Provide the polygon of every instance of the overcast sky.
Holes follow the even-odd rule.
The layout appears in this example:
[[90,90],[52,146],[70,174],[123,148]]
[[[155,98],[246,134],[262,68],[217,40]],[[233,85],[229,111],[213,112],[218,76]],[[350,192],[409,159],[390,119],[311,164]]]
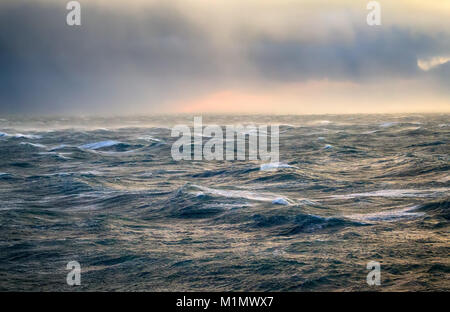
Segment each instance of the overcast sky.
[[81,26],[66,26],[66,0],[0,0],[0,114],[20,113],[41,114],[141,114],[212,112],[217,113],[273,113],[278,114],[428,112],[450,112],[450,0],[380,0],[382,26],[367,26],[367,0],[146,0],[81,0]]

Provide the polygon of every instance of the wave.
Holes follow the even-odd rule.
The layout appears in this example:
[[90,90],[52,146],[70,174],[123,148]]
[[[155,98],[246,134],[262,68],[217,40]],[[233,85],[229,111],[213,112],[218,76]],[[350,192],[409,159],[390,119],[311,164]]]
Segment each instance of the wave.
[[379,130],[370,130],[372,131],[367,131],[361,133],[363,134],[373,134],[379,132]]
[[450,189],[450,188],[437,188],[433,189],[420,190],[414,189],[402,189],[382,190],[370,192],[360,193],[347,194],[343,195],[333,195],[329,198],[342,199],[351,199],[363,197],[436,197],[443,194],[447,193]]
[[18,138],[35,139],[41,139],[42,137],[41,135],[27,134],[22,134],[19,133],[12,135],[14,138]]
[[387,122],[380,124],[379,127],[383,128],[387,128],[398,125],[400,123],[396,122]]
[[41,139],[42,137],[41,135],[29,134],[23,134],[19,133],[13,134],[9,134],[4,132],[0,132],[0,137],[8,137],[17,138],[34,139]]
[[344,219],[345,218],[331,217],[326,217],[310,214],[301,213],[294,216],[278,215],[266,216],[259,214],[253,216],[253,227],[262,228],[267,228],[271,231],[283,236],[295,235],[295,234],[315,232],[321,230],[329,229],[330,230],[342,228],[348,226],[364,226],[368,224]]
[[58,145],[56,146],[51,148],[50,151],[54,151],[70,147],[71,146],[69,146],[65,144],[60,144],[62,145]]
[[75,175],[75,172],[57,172],[55,173],[45,174],[42,176],[55,177],[66,177]]
[[301,174],[297,172],[290,172],[280,171],[271,170],[266,172],[272,174],[268,174],[260,175],[252,179],[251,181],[255,183],[281,183],[286,186],[286,183],[296,183],[300,180],[304,178],[304,175]]
[[[128,153],[134,153],[140,151],[142,152],[145,151],[145,145],[139,144],[131,144],[118,141],[114,140],[105,140],[107,141],[102,141],[85,144],[77,147],[79,149],[83,151],[88,151],[104,155],[112,155]],[[157,142],[150,145],[146,147],[150,147],[154,144],[161,144]]]
[[443,217],[448,220],[450,220],[450,200],[446,199],[448,200],[443,200],[432,202],[427,203],[419,206],[417,208],[418,211],[423,211],[431,214],[435,214]]
[[[156,213],[156,216],[164,215],[177,218],[210,218],[228,211],[233,211],[254,206],[252,201],[268,203],[268,204],[285,206],[290,205],[292,201],[278,195],[262,193],[256,193],[244,191],[215,189],[187,183],[171,193],[172,194],[157,211],[149,211],[150,214]],[[241,220],[246,217],[240,214],[231,214],[236,218]],[[148,214],[145,218],[149,218]]]
[[405,219],[416,218],[426,215],[422,212],[415,212],[419,206],[417,206],[407,208],[394,210],[384,211],[374,213],[362,214],[357,214],[347,215],[346,217],[353,220],[364,221],[364,222],[369,221],[396,221],[400,219]]
[[74,195],[79,196],[86,193],[92,192],[96,190],[94,186],[73,176],[69,174],[70,175],[57,175],[51,176],[39,175],[31,176],[27,177],[25,185],[29,183],[33,183],[33,191],[37,198],[41,198],[45,200],[49,198],[54,198],[55,202],[58,202],[62,198],[58,196],[70,196]]
[[49,151],[51,152],[41,152],[37,154],[45,156],[51,156],[62,159],[67,160],[72,158],[66,156],[66,155],[70,155],[73,153],[61,153],[53,152]]
[[[189,184],[186,184],[174,191],[170,197],[166,200],[164,205],[155,212],[157,217],[161,214],[171,217],[187,219],[195,219],[208,218],[224,212],[226,210],[241,207],[245,204],[236,202],[231,202],[225,203],[231,206],[224,206],[223,200],[212,197],[200,191]],[[146,219],[151,218],[151,211],[150,216],[146,214]]]
[[101,149],[101,148],[110,147],[116,145],[121,144],[121,142],[113,140],[105,140],[107,141],[102,141],[91,143],[85,144],[78,147],[82,149],[94,150]]
[[244,199],[255,201],[267,202],[271,202],[272,204],[289,205],[292,201],[279,195],[267,193],[259,193],[246,191],[236,190],[231,190],[215,189],[197,185],[193,185],[191,186],[203,192],[201,193],[214,196],[231,198]]
[[273,162],[275,163],[271,163],[261,164],[260,169],[262,171],[272,170],[284,168],[290,168],[299,169],[298,167],[292,166],[285,163],[277,162]]
[[27,145],[38,148],[42,148],[46,149],[47,147],[45,145],[36,143],[25,142],[21,142],[20,145]]
[[158,142],[163,142],[159,139],[155,138],[151,136],[143,136],[136,138],[139,140],[149,141]]
[[446,143],[447,142],[439,141],[432,141],[434,142],[429,142],[417,144],[413,144],[409,146],[408,147],[408,148],[415,147],[425,147],[432,146],[445,145]]
[[272,203],[272,204],[281,205],[289,205],[289,203],[286,199],[282,198],[277,198],[273,200]]

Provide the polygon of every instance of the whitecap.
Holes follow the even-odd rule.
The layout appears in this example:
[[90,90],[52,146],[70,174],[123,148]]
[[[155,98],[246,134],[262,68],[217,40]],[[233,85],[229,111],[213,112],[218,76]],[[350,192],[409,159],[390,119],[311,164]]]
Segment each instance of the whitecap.
[[286,199],[282,198],[277,198],[273,200],[272,203],[272,204],[283,205],[289,205],[289,204]]
[[331,198],[342,199],[351,199],[361,197],[434,197],[440,193],[444,193],[449,192],[450,188],[437,188],[433,189],[420,190],[412,189],[400,189],[382,190],[370,192],[358,193],[349,194],[341,195],[334,195],[330,196]]
[[277,162],[273,162],[275,163],[271,163],[261,164],[260,169],[262,171],[273,170],[281,168],[293,168],[298,169],[298,167],[292,166],[285,163]]
[[63,177],[67,176],[71,176],[75,173],[71,172],[55,172],[57,173],[46,174],[43,176],[50,176],[48,177],[57,176]]
[[332,145],[328,144],[326,144],[324,148],[325,149],[331,149],[334,147]]
[[66,148],[67,147],[68,147],[67,145],[63,144],[56,146],[50,149],[52,151],[53,151]]
[[153,176],[153,173],[151,172],[142,172],[144,173],[139,173],[138,176],[142,178],[148,178]]
[[327,120],[318,120],[311,122],[314,124],[322,125],[326,125],[331,124],[331,121]]
[[46,148],[46,146],[42,144],[35,143],[25,142],[21,142],[20,145],[27,145],[38,148]]
[[40,139],[43,137],[40,135],[28,134],[24,134],[18,133],[12,136],[16,137],[14,138],[18,138],[35,139]]
[[17,133],[12,135],[4,132],[0,132],[0,137],[11,137],[18,138],[35,139],[40,139],[43,137],[40,135],[29,134],[25,134]]
[[374,130],[370,131],[362,132],[362,134],[373,134],[379,132],[379,130]]
[[399,123],[397,122],[386,122],[379,125],[379,126],[383,128],[391,127],[396,125]]
[[86,171],[80,172],[81,175],[92,176],[98,176],[102,174],[100,171],[94,170],[88,170],[90,171]]
[[138,137],[138,140],[152,141],[157,142],[161,142],[161,140],[153,137],[151,136],[140,136],[142,137]]
[[107,147],[113,146],[121,143],[122,142],[111,140],[105,140],[107,141],[102,141],[98,142],[90,143],[80,146],[81,149],[85,149],[94,150],[102,148]]
[[417,208],[417,206],[412,207],[401,209],[385,211],[373,213],[363,214],[354,214],[346,216],[347,218],[359,221],[395,221],[399,219],[410,218],[418,218],[426,214],[422,212],[414,212]]
[[194,194],[196,196],[203,196],[206,194],[210,194],[216,196],[231,198],[242,198],[250,200],[258,201],[275,203],[276,204],[289,205],[290,200],[275,194],[265,193],[256,193],[247,191],[233,190],[227,190],[215,189],[197,185],[192,185],[192,187],[196,188],[201,191]]
[[57,157],[63,159],[72,159],[69,157],[64,156],[66,155],[70,155],[73,153],[65,153],[49,152],[41,152],[37,154],[42,155],[49,155]]

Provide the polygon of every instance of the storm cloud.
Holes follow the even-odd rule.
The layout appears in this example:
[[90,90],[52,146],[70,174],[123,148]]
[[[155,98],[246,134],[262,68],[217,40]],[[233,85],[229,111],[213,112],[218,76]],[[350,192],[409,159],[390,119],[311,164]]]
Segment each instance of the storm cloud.
[[109,6],[101,3],[82,1],[82,26],[66,26],[65,1],[7,1],[0,3],[0,113],[59,113],[116,111],[158,113],[170,110],[170,103],[223,90],[238,89],[259,90],[289,84],[323,80],[367,85],[399,80],[412,80],[422,82],[430,94],[438,93],[449,98],[447,87],[450,83],[448,62],[428,71],[420,69],[417,64],[420,59],[442,55],[450,55],[450,34],[445,30],[418,28],[392,24],[376,28],[365,25],[365,6],[361,10],[361,16],[344,12],[343,18],[350,21],[333,33],[333,27],[322,26],[325,36],[316,35],[317,30],[288,31],[280,34],[257,23],[236,21],[231,32],[219,17],[216,23],[210,23],[215,17],[208,16],[203,18],[193,14],[188,6],[172,5],[170,1],[156,1],[149,5],[126,8],[119,5]]

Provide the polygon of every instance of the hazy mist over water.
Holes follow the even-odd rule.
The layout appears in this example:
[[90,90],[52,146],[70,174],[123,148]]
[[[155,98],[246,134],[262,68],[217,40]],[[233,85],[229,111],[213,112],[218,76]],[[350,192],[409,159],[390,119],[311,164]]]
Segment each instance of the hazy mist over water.
[[199,291],[210,290],[287,291],[374,290],[366,284],[367,262],[381,262],[381,286],[375,290],[419,291],[450,290],[448,275],[450,268],[449,257],[449,114],[428,115],[218,116],[203,116],[203,124],[280,124],[280,163],[269,164],[259,161],[174,161],[171,156],[171,129],[176,123],[192,126],[193,116],[125,117],[105,118],[83,117],[1,117],[0,123],[0,290],[74,290],[66,284],[66,263],[75,260],[82,265],[82,283],[78,290]]

